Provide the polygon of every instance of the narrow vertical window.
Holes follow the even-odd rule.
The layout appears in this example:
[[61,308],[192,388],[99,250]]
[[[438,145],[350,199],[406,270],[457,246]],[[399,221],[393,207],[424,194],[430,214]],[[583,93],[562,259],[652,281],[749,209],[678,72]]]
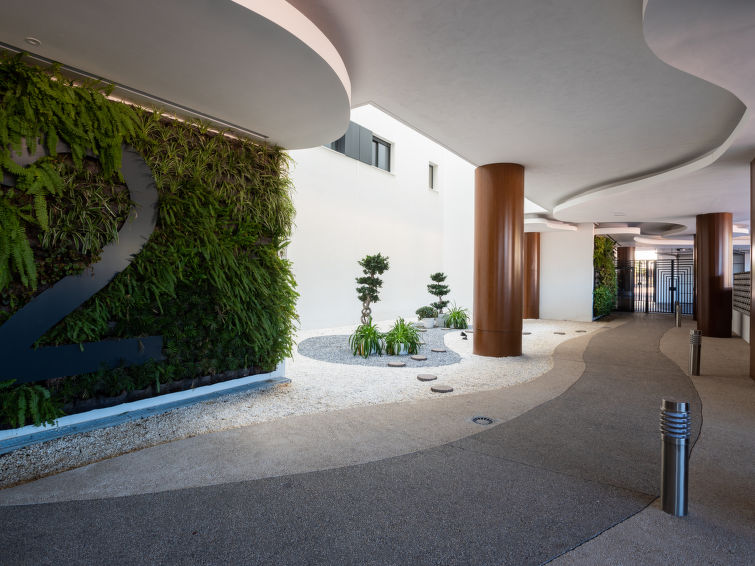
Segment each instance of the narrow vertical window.
[[438,166],[432,163],[429,163],[428,172],[428,185],[430,189],[437,190],[437,168]]
[[372,146],[372,164],[377,167],[390,172],[390,157],[391,147],[389,143],[376,137],[373,137]]

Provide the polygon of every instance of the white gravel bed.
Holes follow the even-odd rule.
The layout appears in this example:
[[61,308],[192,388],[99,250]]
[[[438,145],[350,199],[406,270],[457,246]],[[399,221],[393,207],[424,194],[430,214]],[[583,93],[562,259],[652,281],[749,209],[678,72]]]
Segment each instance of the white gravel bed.
[[[444,337],[446,347],[462,356],[459,363],[443,366],[394,368],[336,364],[313,359],[295,352],[293,358],[286,361],[286,375],[293,382],[265,391],[251,391],[204,402],[113,427],[73,435],[22,448],[0,457],[0,487],[5,487],[151,446],[201,434],[298,415],[330,411],[358,406],[407,401],[501,388],[531,380],[552,368],[552,353],[556,346],[566,340],[594,332],[609,324],[564,321],[526,320],[523,331],[532,333],[523,337],[523,356],[513,358],[489,358],[472,355],[472,333],[465,342],[459,332],[448,332]],[[354,326],[300,332],[297,341],[317,336],[352,333]],[[440,383],[454,387],[453,393],[439,394],[430,391],[430,385]],[[439,380],[428,383],[416,380],[417,373],[433,373]],[[384,321],[379,326],[388,328],[392,321]]]

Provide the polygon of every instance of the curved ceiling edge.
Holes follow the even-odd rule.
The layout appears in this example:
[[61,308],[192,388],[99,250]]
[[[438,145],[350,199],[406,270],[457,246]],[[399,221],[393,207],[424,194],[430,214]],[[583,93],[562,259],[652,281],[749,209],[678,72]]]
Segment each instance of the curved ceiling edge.
[[594,202],[605,197],[616,196],[656,184],[675,180],[705,168],[716,162],[737,140],[738,135],[743,131],[751,116],[751,112],[746,103],[731,89],[731,85],[725,84],[701,73],[692,72],[688,69],[669,60],[660,53],[658,47],[654,48],[653,39],[648,37],[646,18],[651,4],[658,5],[650,0],[643,0],[642,12],[643,22],[643,36],[648,47],[657,58],[664,63],[680,71],[716,86],[728,92],[742,104],[744,110],[737,124],[723,143],[707,152],[691,160],[667,169],[589,189],[557,204],[553,209],[553,216],[566,221],[579,221],[575,216],[564,216],[581,205]]
[[342,58],[335,47],[325,35],[316,25],[293,6],[284,0],[232,0],[233,2],[262,16],[289,32],[303,42],[322,58],[334,71],[343,85],[350,104],[351,102],[351,81]]
[[712,164],[728,150],[750,118],[751,112],[746,107],[737,125],[722,144],[706,153],[694,159],[680,165],[661,171],[591,189],[568,199],[554,207],[553,212],[554,217],[564,220],[573,221],[573,219],[559,218],[559,214],[563,214],[578,206],[604,197],[617,195],[659,183],[676,179],[704,168]]

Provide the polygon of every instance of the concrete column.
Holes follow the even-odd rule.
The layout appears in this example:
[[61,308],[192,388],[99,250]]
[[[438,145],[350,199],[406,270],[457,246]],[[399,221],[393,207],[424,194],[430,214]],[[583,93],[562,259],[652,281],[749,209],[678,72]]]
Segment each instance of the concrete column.
[[634,257],[635,247],[617,247],[617,265],[618,269],[617,288],[617,306],[619,311],[630,312],[634,312]]
[[523,264],[523,319],[539,319],[540,290],[540,232],[524,233]]
[[473,354],[496,357],[521,355],[522,334],[523,264],[524,169],[521,165],[508,163],[496,163],[478,167],[475,172],[475,234],[474,257],[474,302],[473,313],[474,335]]
[[696,271],[698,303],[697,308],[697,326],[704,336],[717,337],[731,337],[732,323],[732,263],[733,259],[732,236],[732,213],[711,213],[696,216]]

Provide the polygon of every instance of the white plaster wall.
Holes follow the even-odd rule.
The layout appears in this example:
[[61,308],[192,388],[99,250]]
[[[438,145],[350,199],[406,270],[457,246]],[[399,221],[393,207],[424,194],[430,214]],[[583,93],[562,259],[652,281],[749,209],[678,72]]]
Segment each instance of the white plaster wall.
[[749,316],[738,311],[732,311],[732,333],[739,336],[748,343],[750,342],[750,318]]
[[592,321],[593,251],[594,227],[592,223],[578,224],[578,231],[562,232],[541,232],[541,244],[540,317],[544,319],[587,321]]
[[[368,254],[381,253],[389,257],[390,268],[384,275],[380,301],[372,306],[375,320],[391,319],[400,316],[415,319],[414,310],[434,300],[426,291],[430,273],[446,271],[451,291],[450,299],[471,308],[471,261],[473,169],[468,163],[393,118],[370,106],[352,110],[352,121],[372,130],[375,135],[392,143],[390,173],[323,147],[289,152],[293,160],[291,175],[295,189],[296,225],[288,251],[300,295],[297,308],[303,330],[359,323],[361,308],[355,289],[355,278],[362,273],[357,261]],[[428,187],[428,166],[431,161],[438,166],[438,191]],[[448,205],[443,206],[446,197],[459,211],[451,216],[459,225],[447,225]],[[447,242],[456,242],[454,250],[444,254]],[[453,198],[446,196],[446,191],[459,191]],[[444,225],[449,228],[444,237]]]

